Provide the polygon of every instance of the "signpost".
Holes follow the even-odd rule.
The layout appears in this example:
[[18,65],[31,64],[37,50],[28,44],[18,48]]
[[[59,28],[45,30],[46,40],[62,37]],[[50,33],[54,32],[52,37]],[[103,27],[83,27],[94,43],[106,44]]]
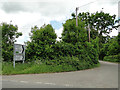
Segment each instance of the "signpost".
[[13,66],[15,69],[15,61],[23,61],[24,64],[25,58],[25,45],[18,44],[14,44],[14,48],[13,57]]

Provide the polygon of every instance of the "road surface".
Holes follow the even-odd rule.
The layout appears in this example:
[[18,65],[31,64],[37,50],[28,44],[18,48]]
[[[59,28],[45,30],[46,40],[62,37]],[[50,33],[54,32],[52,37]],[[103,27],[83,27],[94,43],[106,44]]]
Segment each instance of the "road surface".
[[106,62],[100,61],[101,65],[102,66],[92,69],[78,71],[68,72],[57,73],[41,74],[32,74],[16,75],[2,76],[2,88],[118,88],[118,64]]

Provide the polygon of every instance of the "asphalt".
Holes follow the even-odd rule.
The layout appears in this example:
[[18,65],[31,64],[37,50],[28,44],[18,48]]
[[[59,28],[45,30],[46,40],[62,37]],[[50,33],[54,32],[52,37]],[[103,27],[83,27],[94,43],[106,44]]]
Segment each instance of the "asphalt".
[[101,65],[102,66],[92,69],[78,71],[68,72],[57,73],[37,74],[16,75],[2,76],[2,88],[118,88],[118,64],[106,62],[100,61]]

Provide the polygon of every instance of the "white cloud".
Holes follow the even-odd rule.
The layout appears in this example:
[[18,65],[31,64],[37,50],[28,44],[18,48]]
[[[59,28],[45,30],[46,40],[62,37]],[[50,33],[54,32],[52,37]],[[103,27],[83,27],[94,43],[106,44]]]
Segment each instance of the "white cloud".
[[[75,8],[78,7],[79,7],[79,11],[77,12],[84,12],[88,11],[93,12],[100,11],[103,7],[105,12],[111,13],[111,15],[116,14],[118,14],[118,6],[117,4],[118,0],[83,0],[8,0],[1,0],[0,3],[0,23],[3,22],[11,23],[10,22],[12,19],[12,24],[17,25],[18,25],[18,31],[22,32],[24,34],[18,40],[17,38],[18,42],[16,43],[24,43],[24,41],[29,40],[29,32],[31,31],[31,27],[35,26],[36,24],[39,28],[40,27],[44,24],[48,24],[53,20],[59,21],[64,23],[66,19],[69,19],[71,15],[72,12],[75,12]],[[58,30],[55,30],[55,31],[60,38],[63,28],[63,27]],[[116,32],[113,32],[113,35],[116,35]],[[91,2],[93,3],[90,3]],[[90,4],[87,4],[88,3]],[[84,5],[86,6],[83,6]],[[81,6],[83,7],[80,7]]]
[[55,30],[55,32],[57,35],[57,41],[61,40],[58,38],[62,36],[61,35],[63,31],[63,27],[58,30]]
[[108,34],[111,36],[109,37],[116,36],[118,35],[118,30],[114,29],[113,28],[112,33]]

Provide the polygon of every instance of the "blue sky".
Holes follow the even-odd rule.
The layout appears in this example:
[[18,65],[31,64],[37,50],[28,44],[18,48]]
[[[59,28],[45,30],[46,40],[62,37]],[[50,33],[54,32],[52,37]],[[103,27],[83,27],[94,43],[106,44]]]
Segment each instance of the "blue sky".
[[62,23],[58,21],[52,20],[54,21],[50,21],[50,23],[54,29],[59,30],[61,27],[62,29]]

